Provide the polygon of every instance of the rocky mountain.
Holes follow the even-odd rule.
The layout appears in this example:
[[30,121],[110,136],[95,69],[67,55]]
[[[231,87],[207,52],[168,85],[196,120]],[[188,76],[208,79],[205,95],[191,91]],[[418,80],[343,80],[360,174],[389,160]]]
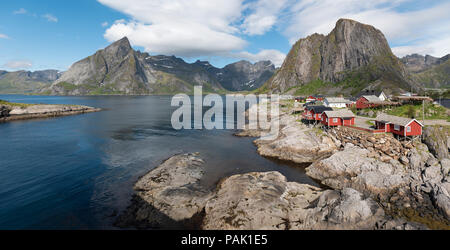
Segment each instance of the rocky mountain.
[[257,88],[271,76],[275,70],[270,62],[262,62],[254,64],[247,62],[239,62],[234,65],[230,65],[222,69],[217,68],[206,62],[198,61],[191,64],[174,56],[153,56],[149,54],[133,50],[128,39],[126,37],[99,51],[92,55],[74,64],[46,91],[52,94],[64,95],[129,94],[153,94],[192,93],[194,86],[202,85],[205,92],[216,92],[220,93],[228,91],[249,90]]
[[234,91],[251,90],[261,87],[266,81],[270,79],[275,72],[276,68],[270,61],[261,61],[257,63],[253,64],[247,61],[240,61],[235,63],[228,65],[222,69],[217,73],[218,79],[222,86],[228,90]]
[[441,58],[437,58],[429,55],[424,56],[416,54],[412,54],[404,57],[401,60],[404,64],[409,72],[413,75],[414,80],[418,83],[427,88],[450,88],[450,54],[445,56]]
[[58,70],[44,70],[42,71],[15,71],[17,72],[0,71],[0,93],[9,94],[17,94],[36,93],[49,86],[62,75]]
[[403,89],[420,88],[411,78],[401,61],[393,54],[385,37],[382,32],[371,26],[347,19],[340,19],[331,33],[326,36],[319,34],[314,34],[298,41],[291,50],[281,68],[259,91],[266,92],[305,94],[321,93],[326,94],[356,94],[367,88],[387,90],[393,92]]

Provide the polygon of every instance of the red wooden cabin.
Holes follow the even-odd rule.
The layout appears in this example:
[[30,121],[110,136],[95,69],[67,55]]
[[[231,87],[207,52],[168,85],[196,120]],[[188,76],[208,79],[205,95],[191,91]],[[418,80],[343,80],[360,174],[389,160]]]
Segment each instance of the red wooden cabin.
[[304,115],[304,119],[311,121],[321,121],[322,117],[322,113],[325,111],[332,111],[333,109],[329,107],[326,107],[322,105],[318,106],[307,106],[305,109]]
[[376,119],[376,125],[377,129],[381,130],[385,130],[385,132],[390,133],[396,134],[402,136],[418,136],[422,135],[423,129],[423,124],[415,119],[406,118],[400,117],[384,114],[380,114]]
[[326,111],[322,114],[322,118],[321,123],[327,126],[333,127],[338,126],[353,126],[355,123],[355,115],[349,110],[341,110],[337,111]]
[[383,101],[376,96],[372,96],[361,96],[356,102],[356,108],[359,109],[371,108],[380,106]]

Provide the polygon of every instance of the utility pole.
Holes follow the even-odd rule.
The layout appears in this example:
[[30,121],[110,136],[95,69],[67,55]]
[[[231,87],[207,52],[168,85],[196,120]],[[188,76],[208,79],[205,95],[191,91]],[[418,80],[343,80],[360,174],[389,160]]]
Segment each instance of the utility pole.
[[423,100],[423,124],[425,124],[425,100]]

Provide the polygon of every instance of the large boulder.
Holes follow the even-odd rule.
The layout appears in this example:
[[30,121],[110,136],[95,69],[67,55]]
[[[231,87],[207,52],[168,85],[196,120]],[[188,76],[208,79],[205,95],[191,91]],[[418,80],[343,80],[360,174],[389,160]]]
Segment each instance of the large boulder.
[[444,126],[426,126],[423,131],[423,142],[427,145],[429,149],[435,156],[437,158],[441,160],[445,158],[449,158],[450,140],[450,129]]
[[358,147],[351,144],[347,144],[344,150],[336,153],[330,157],[316,162],[306,169],[307,175],[314,179],[318,180],[323,184],[332,188],[340,190],[345,188],[350,187],[365,193],[375,196],[387,194],[407,184],[406,173],[404,169],[400,163],[391,159],[389,163],[386,163],[374,158],[370,157],[370,151]]
[[10,111],[10,107],[5,105],[0,105],[0,118],[8,116]]
[[130,206],[124,214],[120,216],[116,224],[117,226],[122,227],[153,228],[174,228],[187,227],[193,228],[197,227],[201,220],[201,214],[208,199],[212,197],[212,192],[208,189],[200,184],[200,180],[204,174],[204,161],[194,154],[183,154],[172,157],[140,179],[135,185],[135,195]]
[[445,217],[449,220],[450,220],[450,182],[445,182],[434,186],[432,194],[433,200],[436,206]]
[[319,128],[310,128],[301,123],[296,121],[294,117],[290,115],[287,115],[280,117],[280,123],[282,127],[279,137],[275,140],[269,141],[261,139],[256,140],[255,143],[258,148],[258,153],[263,156],[281,159],[291,161],[297,163],[311,163],[317,160],[325,158],[334,153],[337,149],[336,143]]
[[238,230],[251,230],[258,229],[262,230],[289,229],[291,225],[290,217],[294,215],[292,210],[295,208],[296,216],[303,215],[310,203],[314,200],[322,193],[321,189],[313,186],[296,183],[288,183],[285,177],[277,172],[268,172],[266,173],[251,173],[229,177],[221,183],[216,194],[207,204],[205,210],[205,216],[203,224],[203,229]]
[[[402,220],[392,221],[386,217],[382,208],[370,198],[353,189],[345,188],[341,191],[328,190],[324,191],[319,188],[303,184],[288,182],[284,176],[277,172],[269,172],[265,173],[251,173],[229,177],[221,183],[216,194],[207,204],[205,210],[205,216],[202,228],[210,230],[282,230],[290,229],[294,230],[351,229],[405,229],[405,225],[410,225]],[[412,225],[406,229],[413,229]]]

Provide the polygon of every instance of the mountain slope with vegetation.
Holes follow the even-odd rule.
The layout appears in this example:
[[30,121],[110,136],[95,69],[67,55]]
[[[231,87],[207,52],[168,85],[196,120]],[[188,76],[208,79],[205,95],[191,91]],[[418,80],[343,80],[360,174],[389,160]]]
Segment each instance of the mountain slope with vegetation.
[[50,86],[52,82],[58,79],[61,75],[60,71],[54,70],[46,70],[42,71],[37,71],[33,72],[29,71],[15,71],[17,72],[0,71],[0,93],[5,94],[25,94],[38,93],[43,89]]
[[244,61],[229,65],[222,69],[217,68],[206,62],[198,61],[191,64],[174,56],[153,56],[133,50],[128,39],[126,37],[95,53],[95,54],[77,62],[44,92],[56,95],[101,95],[108,94],[131,95],[162,94],[187,93],[193,93],[194,86],[203,86],[204,92],[223,93],[230,91],[251,90],[256,88],[271,77],[276,68],[269,62],[262,62],[253,64]]
[[382,32],[371,26],[347,19],[340,19],[331,33],[326,36],[319,34],[314,34],[297,42],[290,51],[282,67],[258,92],[309,94],[321,93],[328,94],[356,94],[368,88],[375,89],[383,89],[388,92],[398,92],[404,89],[420,89],[409,74],[400,60],[393,54],[385,37]]
[[411,73],[415,81],[420,84],[426,88],[450,88],[450,54],[440,58],[433,57],[428,55],[427,56],[423,56],[416,54],[406,56],[401,59],[405,66]]

